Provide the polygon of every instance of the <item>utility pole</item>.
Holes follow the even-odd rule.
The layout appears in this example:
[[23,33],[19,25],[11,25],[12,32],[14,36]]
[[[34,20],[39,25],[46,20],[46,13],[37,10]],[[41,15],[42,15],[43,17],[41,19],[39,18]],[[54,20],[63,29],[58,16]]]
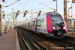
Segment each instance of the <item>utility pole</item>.
[[12,6],[12,16],[13,27],[14,29],[14,12],[13,11],[14,11]]
[[74,23],[73,18],[73,10],[72,3],[71,1],[71,5],[72,9],[71,7],[71,13],[72,25],[72,35],[73,33],[73,21]]
[[[1,24],[2,26],[1,15],[1,6],[0,8],[0,36],[2,36],[2,29]],[[1,4],[1,3],[0,2],[0,4]]]
[[68,17],[70,20],[70,13],[68,8]]
[[52,0],[55,1],[56,1],[56,8],[55,12],[57,12],[57,0]]
[[67,0],[64,0],[64,18],[67,24]]
[[10,17],[8,17],[8,32],[10,28]]
[[1,0],[0,2],[0,36],[2,36],[2,25],[1,14]]

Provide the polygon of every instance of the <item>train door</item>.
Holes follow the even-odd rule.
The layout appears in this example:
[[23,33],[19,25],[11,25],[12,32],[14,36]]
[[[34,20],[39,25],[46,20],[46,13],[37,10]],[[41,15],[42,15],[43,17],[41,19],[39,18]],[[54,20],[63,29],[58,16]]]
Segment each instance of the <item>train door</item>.
[[37,24],[36,26],[36,21],[34,21],[34,29],[36,32],[36,28]]
[[28,30],[29,28],[29,21],[28,23]]
[[38,20],[37,21],[37,22],[36,26],[38,27],[36,27],[38,32],[43,32],[44,26],[44,19],[43,18]]
[[37,30],[37,23],[38,19],[36,19],[35,24],[36,32]]

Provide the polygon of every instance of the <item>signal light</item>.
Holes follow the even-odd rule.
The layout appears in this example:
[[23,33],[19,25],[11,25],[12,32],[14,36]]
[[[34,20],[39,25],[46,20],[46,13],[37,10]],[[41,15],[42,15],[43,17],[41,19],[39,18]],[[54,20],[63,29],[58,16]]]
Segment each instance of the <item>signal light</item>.
[[42,11],[39,11],[38,15],[39,17]]
[[2,2],[5,2],[5,0],[2,0]]
[[15,17],[17,17],[18,16],[20,11],[18,10]]
[[73,7],[68,8],[71,9]]
[[55,10],[54,12],[56,12]]
[[15,18],[16,16],[17,18],[18,14],[17,12]]
[[16,12],[21,12],[19,10]]
[[5,19],[5,14],[3,14],[3,19]]
[[56,0],[52,0],[54,1]]
[[28,11],[25,11],[23,18],[24,16],[25,18],[25,16]]

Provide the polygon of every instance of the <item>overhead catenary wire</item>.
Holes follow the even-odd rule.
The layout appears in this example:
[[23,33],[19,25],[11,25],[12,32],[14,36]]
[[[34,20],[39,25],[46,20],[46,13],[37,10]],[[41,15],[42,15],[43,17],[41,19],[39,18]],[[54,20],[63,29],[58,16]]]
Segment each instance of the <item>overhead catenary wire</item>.
[[41,2],[41,3],[36,0],[38,3],[51,9],[55,10],[57,10],[46,5]]
[[41,3],[38,4],[41,4],[51,9],[55,10],[55,9],[48,6]]
[[[10,6],[18,2],[18,1],[15,2],[10,4],[6,6],[2,6],[4,7],[5,7],[5,8]],[[3,7],[3,9],[4,9],[4,8]]]
[[28,1],[25,7],[26,8],[30,0],[28,0]]

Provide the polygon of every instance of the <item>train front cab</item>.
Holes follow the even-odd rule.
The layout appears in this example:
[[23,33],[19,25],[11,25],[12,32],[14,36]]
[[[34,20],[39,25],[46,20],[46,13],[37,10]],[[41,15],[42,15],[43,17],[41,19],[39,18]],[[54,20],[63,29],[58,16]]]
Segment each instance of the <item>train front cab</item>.
[[50,13],[52,14],[48,13],[47,14],[47,30],[49,34],[55,38],[62,38],[66,36],[67,28],[66,24],[64,20],[60,14],[56,13]]

